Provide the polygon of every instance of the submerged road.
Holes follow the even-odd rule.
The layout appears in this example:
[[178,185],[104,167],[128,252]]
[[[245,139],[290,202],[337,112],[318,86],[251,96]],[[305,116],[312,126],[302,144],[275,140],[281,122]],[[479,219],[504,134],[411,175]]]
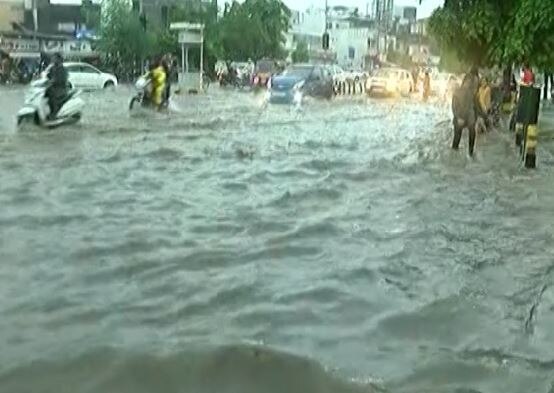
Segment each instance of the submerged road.
[[301,392],[456,392],[551,393],[554,388],[554,208],[552,158],[547,149],[540,152],[538,171],[521,170],[508,134],[494,132],[478,139],[476,159],[467,158],[467,134],[459,153],[448,150],[451,134],[448,106],[429,103],[362,99],[307,103],[299,112],[283,107],[264,108],[254,95],[213,89],[208,96],[178,97],[173,113],[130,117],[127,108],[130,90],[86,94],[87,107],[82,125],[53,131],[26,129],[16,133],[13,116],[23,99],[22,89],[3,89],[0,94],[0,392],[134,392]]

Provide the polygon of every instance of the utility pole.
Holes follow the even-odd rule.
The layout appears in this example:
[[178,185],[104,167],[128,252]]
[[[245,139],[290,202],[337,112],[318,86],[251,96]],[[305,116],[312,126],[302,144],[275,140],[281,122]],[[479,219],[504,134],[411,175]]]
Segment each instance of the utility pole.
[[37,1],[39,0],[32,0],[32,10],[33,22],[34,32],[37,33],[38,31],[38,10]]
[[330,43],[330,37],[328,31],[328,0],[325,0],[325,27],[323,37],[324,60],[324,62],[325,66],[327,63],[327,59]]

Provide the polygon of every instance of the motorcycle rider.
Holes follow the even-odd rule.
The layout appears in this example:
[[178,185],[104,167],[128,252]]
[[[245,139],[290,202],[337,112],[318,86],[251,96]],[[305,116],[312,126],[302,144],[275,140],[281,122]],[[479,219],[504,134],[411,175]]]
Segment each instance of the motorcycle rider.
[[68,93],[68,73],[63,64],[63,59],[60,53],[55,53],[52,58],[53,64],[47,75],[50,84],[46,91],[46,96],[49,101],[50,112],[49,117],[51,119],[55,117]]
[[163,102],[166,80],[167,75],[162,64],[161,58],[156,58],[153,63],[149,76],[152,82],[152,92],[151,99],[153,104],[156,108],[160,109]]
[[166,75],[165,84],[162,102],[164,106],[168,105],[171,92],[172,72],[172,59],[171,54],[168,54],[163,57],[162,62],[162,66]]

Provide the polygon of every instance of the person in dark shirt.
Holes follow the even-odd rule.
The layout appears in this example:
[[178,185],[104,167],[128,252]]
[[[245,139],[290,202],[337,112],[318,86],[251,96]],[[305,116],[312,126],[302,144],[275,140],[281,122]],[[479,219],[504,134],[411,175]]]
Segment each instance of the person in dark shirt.
[[463,129],[467,127],[469,135],[469,155],[473,157],[476,132],[475,126],[477,118],[476,108],[477,102],[476,98],[479,84],[479,76],[476,69],[472,69],[469,73],[465,75],[462,85],[455,92],[452,99],[452,107],[454,131],[454,137],[452,145],[452,149],[458,149]]
[[47,77],[50,83],[50,84],[46,91],[46,95],[49,100],[50,112],[49,118],[54,118],[59,110],[68,92],[68,75],[67,71],[63,65],[63,58],[58,52],[53,57],[53,62],[52,66],[48,72]]
[[163,97],[162,106],[167,106],[168,105],[171,92],[172,72],[172,62],[171,55],[167,54],[169,55],[164,56],[161,63],[163,68],[166,75],[165,86]]

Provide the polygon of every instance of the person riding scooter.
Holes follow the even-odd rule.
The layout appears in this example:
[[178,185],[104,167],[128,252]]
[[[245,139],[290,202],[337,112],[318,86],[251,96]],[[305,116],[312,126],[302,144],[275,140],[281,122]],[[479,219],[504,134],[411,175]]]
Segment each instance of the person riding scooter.
[[153,66],[149,72],[149,76],[152,83],[152,87],[151,100],[153,104],[156,108],[160,109],[163,102],[166,80],[167,76],[164,69],[160,58],[157,58],[152,65]]
[[63,59],[60,53],[56,53],[53,57],[53,64],[47,75],[50,84],[46,91],[46,96],[49,101],[50,113],[49,118],[54,118],[61,107],[64,100],[67,96],[68,92],[68,73],[63,64]]

